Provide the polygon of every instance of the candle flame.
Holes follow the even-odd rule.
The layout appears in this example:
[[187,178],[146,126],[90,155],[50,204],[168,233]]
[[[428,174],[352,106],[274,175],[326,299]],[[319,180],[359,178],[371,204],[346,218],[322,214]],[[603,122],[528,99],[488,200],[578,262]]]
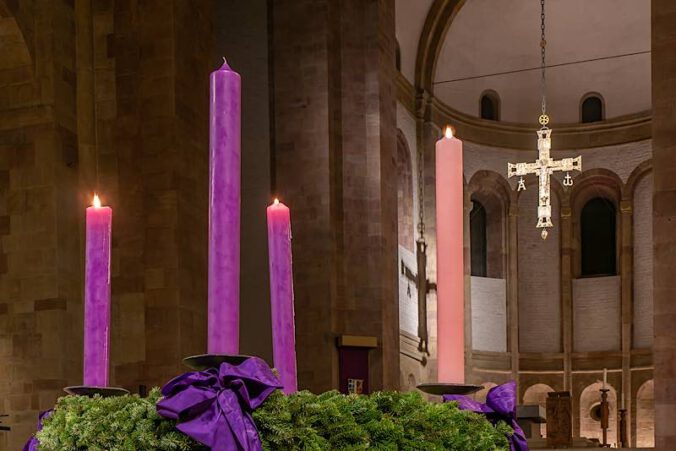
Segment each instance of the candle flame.
[[447,125],[445,129],[445,136],[447,139],[451,139],[453,136],[453,128],[449,125]]
[[273,202],[274,205],[278,205],[280,203],[278,198],[275,198]]
[[95,193],[93,200],[93,204],[92,202],[93,207],[97,208],[101,208],[101,202],[99,196],[96,194]]

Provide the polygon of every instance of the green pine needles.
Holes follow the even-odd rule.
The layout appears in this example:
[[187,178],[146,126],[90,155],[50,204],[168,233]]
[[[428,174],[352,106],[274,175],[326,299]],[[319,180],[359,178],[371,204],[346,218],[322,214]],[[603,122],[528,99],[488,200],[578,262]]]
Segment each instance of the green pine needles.
[[[287,397],[277,390],[253,415],[259,430],[264,450],[305,450],[309,451],[338,450],[352,451],[371,450],[442,450],[477,451],[510,450],[506,434],[511,434],[511,428],[504,423],[493,426],[483,416],[459,410],[453,403],[441,404],[426,402],[419,393],[380,392],[367,396],[347,396],[334,392],[315,395],[305,391]],[[43,430],[38,433],[41,451],[144,451],[148,450],[177,451],[200,451],[206,449],[175,429],[172,421],[164,419],[156,413],[155,405],[160,398],[159,389],[154,389],[147,398],[128,396],[110,398],[67,396],[60,399],[52,416],[45,421]]]

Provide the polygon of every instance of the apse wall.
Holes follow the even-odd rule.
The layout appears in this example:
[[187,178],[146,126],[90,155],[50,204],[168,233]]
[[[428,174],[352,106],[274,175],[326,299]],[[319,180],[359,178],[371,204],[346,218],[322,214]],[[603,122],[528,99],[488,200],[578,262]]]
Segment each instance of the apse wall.
[[584,278],[573,280],[573,312],[574,334],[573,347],[575,351],[583,352],[604,351],[620,351],[620,341],[621,301],[620,297],[621,281],[619,276]]
[[535,227],[537,221],[536,208],[538,200],[537,186],[531,183],[526,191],[520,194],[518,202],[518,273],[519,351],[524,352],[560,352],[562,344],[561,335],[561,292],[560,277],[561,273],[559,203],[557,196],[552,194],[552,218],[556,226],[550,230],[547,240],[541,240],[541,230]]
[[652,265],[653,260],[652,219],[652,195],[653,177],[650,173],[640,179],[635,188],[634,194],[633,235],[634,246],[633,250],[634,276],[634,283],[633,288],[634,298],[633,339],[635,348],[651,348],[653,343],[653,288]]
[[[271,152],[271,140],[269,123],[270,109],[268,70],[268,8],[266,0],[252,0],[244,2],[216,2],[216,12],[214,68],[219,65],[222,57],[226,57],[230,66],[242,76],[242,126],[241,145],[242,149],[241,254],[240,294],[241,298],[240,312],[242,325],[240,335],[242,353],[260,356],[270,360],[272,354],[268,270],[267,232],[265,209],[270,203],[272,195]],[[283,201],[285,193],[274,193]]]
[[[398,249],[399,259],[398,263],[399,275],[398,285],[399,295],[399,314],[400,330],[417,337],[418,317],[418,299],[416,286],[413,281],[409,280],[401,270],[402,263],[416,274],[416,262],[415,249],[399,241]],[[413,218],[412,222],[406,221],[406,226],[412,228],[408,232],[414,239],[418,237],[417,226],[419,221],[418,212],[418,191],[417,187],[418,179],[418,165],[416,148],[416,129],[415,120],[405,108],[397,104],[397,125],[400,136],[399,146],[405,147],[409,153],[410,170],[412,175],[411,180],[406,182],[411,184],[409,192],[412,198],[404,203],[413,211],[408,212]],[[403,227],[402,221],[399,221],[399,227]],[[399,178],[403,174],[398,174]]]
[[507,352],[507,323],[506,300],[506,280],[483,277],[471,277],[471,298],[472,338],[472,348],[479,351],[500,352]]
[[[564,187],[558,174],[552,182],[553,227],[547,240],[543,241],[536,226],[537,188],[534,176],[527,177],[527,191],[515,192],[516,181],[504,178],[508,162],[534,161],[536,152],[506,149],[466,142],[464,149],[465,179],[482,180],[475,175],[487,172],[499,174],[512,191],[502,220],[516,229],[507,228],[508,237],[504,242],[507,261],[516,258],[516,264],[505,267],[506,315],[502,317],[502,292],[482,289],[483,278],[472,277],[468,305],[471,311],[471,351],[469,376],[472,383],[499,383],[510,377],[518,377],[523,397],[527,388],[543,384],[556,391],[570,390],[573,396],[575,433],[587,433],[597,426],[587,410],[593,406],[591,391],[582,392],[602,378],[604,368],[611,370],[610,384],[619,390],[613,397],[614,410],[621,391],[632,399],[635,413],[638,387],[653,374],[650,352],[652,331],[652,250],[651,227],[652,209],[651,140],[573,151],[553,151],[553,159],[582,155],[584,171],[580,174],[573,174],[575,183],[572,188]],[[599,195],[615,206],[617,258],[617,275],[587,277],[580,274],[581,244],[580,216],[585,203]],[[633,305],[629,314],[632,337],[628,351],[622,348],[622,321],[623,301],[628,294]],[[629,362],[632,385],[622,387],[624,357]],[[506,352],[497,350],[496,331],[506,330]],[[467,202],[478,188],[473,180],[468,187]],[[642,407],[642,428],[647,430],[646,408]],[[484,183],[492,187],[497,181],[488,179]],[[552,140],[556,149],[556,129]],[[516,294],[509,290],[516,285]]]

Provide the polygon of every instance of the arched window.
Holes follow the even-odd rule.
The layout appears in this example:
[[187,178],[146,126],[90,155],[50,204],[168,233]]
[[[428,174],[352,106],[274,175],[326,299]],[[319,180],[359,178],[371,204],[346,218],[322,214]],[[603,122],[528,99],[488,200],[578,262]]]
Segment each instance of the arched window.
[[499,120],[500,101],[498,95],[493,91],[488,91],[483,93],[480,99],[480,115],[481,119],[493,120],[495,121]]
[[602,98],[600,96],[591,94],[584,97],[581,106],[581,123],[589,123],[596,122],[604,120],[604,107]]
[[402,132],[398,129],[397,150],[397,202],[398,224],[398,243],[411,252],[415,252],[414,235],[413,177],[411,156],[408,144]]
[[486,210],[482,204],[476,201],[472,201],[473,207],[470,213],[471,271],[471,276],[487,277],[487,219]]
[[616,275],[616,209],[614,204],[607,199],[600,197],[589,200],[583,207],[581,214],[581,276],[603,276]]

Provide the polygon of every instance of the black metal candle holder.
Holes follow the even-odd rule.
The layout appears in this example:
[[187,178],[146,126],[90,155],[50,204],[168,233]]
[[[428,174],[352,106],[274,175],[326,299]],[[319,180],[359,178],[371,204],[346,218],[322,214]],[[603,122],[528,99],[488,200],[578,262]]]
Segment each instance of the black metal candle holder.
[[418,385],[417,388],[425,393],[438,396],[449,395],[467,395],[478,392],[484,388],[483,386],[470,384],[442,383],[424,383]]
[[117,387],[109,387],[87,386],[81,385],[83,386],[73,386],[65,387],[64,390],[67,394],[72,395],[92,397],[95,395],[98,395],[102,397],[107,397],[122,396],[127,395],[131,392],[123,388]]
[[600,403],[601,411],[601,418],[602,440],[602,447],[610,447],[607,441],[607,431],[609,427],[609,414],[608,395],[609,389],[603,388],[600,389],[601,395],[601,405]]
[[246,355],[216,354],[202,354],[187,357],[183,359],[183,363],[188,367],[196,371],[203,371],[210,368],[218,368],[223,363],[228,363],[234,365],[238,365],[253,356]]

